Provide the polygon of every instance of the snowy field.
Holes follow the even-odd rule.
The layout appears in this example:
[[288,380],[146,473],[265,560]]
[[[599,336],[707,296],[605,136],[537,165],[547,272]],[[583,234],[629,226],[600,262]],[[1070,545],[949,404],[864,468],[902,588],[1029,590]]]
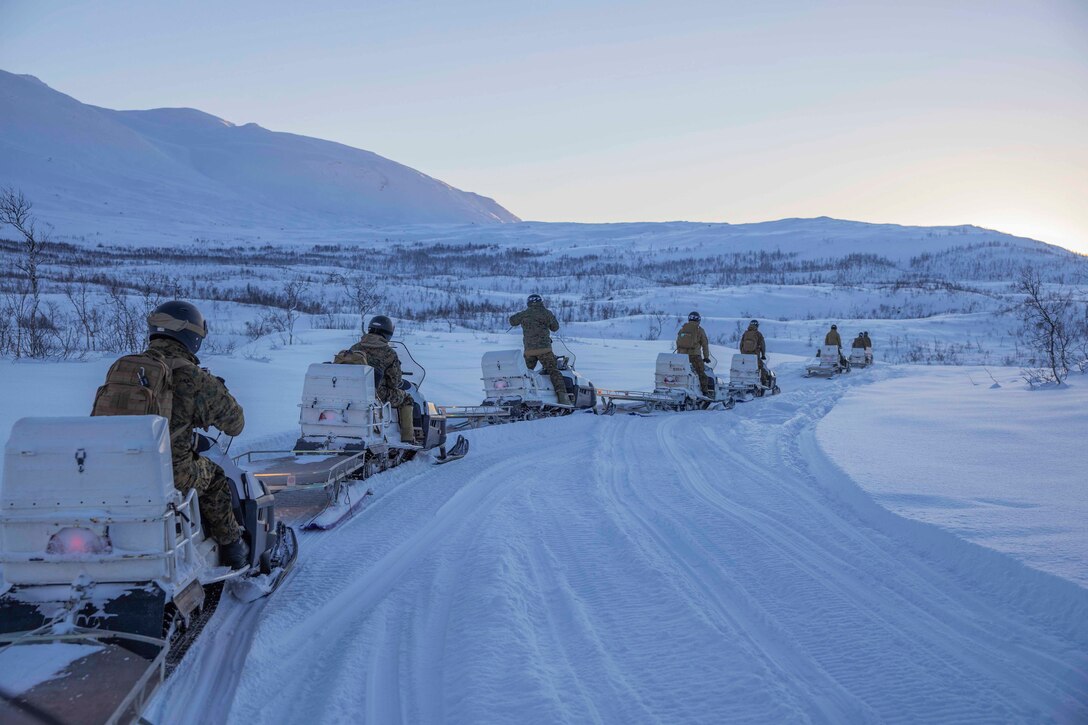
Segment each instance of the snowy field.
[[880,504],[905,516],[931,522],[979,544],[1009,553],[1023,562],[1088,587],[1088,448],[1084,447],[1088,424],[1088,380],[1074,378],[1070,389],[1029,391],[1015,376],[996,368],[997,380],[986,371],[973,368],[909,369],[898,370],[895,378],[850,391],[819,424],[817,438],[824,451]]
[[[438,469],[416,461],[374,479],[375,502],[336,531],[303,534],[297,570],[272,597],[248,606],[227,599],[147,714],[151,722],[609,722],[905,722],[1084,721],[1088,716],[1088,641],[1083,430],[1087,421],[1081,380],[1066,391],[1026,391],[1008,369],[998,370],[999,389],[983,369],[880,365],[831,380],[804,379],[801,344],[794,353],[771,353],[784,394],[721,412],[603,417],[588,414],[470,431],[472,451],[464,461]],[[353,341],[348,331],[306,330],[299,344],[204,358],[246,407],[247,427],[233,451],[293,443],[303,371]],[[80,363],[2,363],[0,429],[25,415],[85,414],[110,358]],[[481,398],[479,360],[485,350],[518,346],[516,335],[415,329],[405,340],[428,374],[423,389],[438,403],[476,403]],[[656,355],[672,343],[570,335],[579,370],[600,387],[648,388]]]

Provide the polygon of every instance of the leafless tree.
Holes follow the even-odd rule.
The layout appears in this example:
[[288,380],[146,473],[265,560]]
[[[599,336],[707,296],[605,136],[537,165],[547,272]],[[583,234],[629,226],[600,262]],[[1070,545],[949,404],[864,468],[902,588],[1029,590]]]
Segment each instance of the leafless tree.
[[659,310],[649,313],[649,329],[646,338],[647,340],[654,341],[659,339],[665,324],[669,319],[670,315],[662,311]]
[[283,344],[290,345],[294,343],[294,336],[296,323],[303,313],[303,309],[306,303],[306,294],[311,281],[304,275],[296,274],[286,281],[282,289],[281,302],[282,306],[273,307],[262,313],[258,322],[254,329],[260,328],[278,332]]
[[1033,375],[1029,374],[1029,381],[1039,380],[1061,384],[1069,372],[1075,337],[1075,322],[1072,318],[1075,308],[1071,292],[1062,288],[1047,291],[1039,273],[1030,267],[1025,267],[1021,271],[1014,289],[1025,296],[1018,311],[1021,322],[1024,341],[1032,353]]
[[25,275],[25,285],[18,295],[20,300],[15,306],[16,343],[14,347],[15,358],[25,354],[30,357],[46,357],[46,337],[49,326],[41,313],[41,283],[39,272],[44,247],[48,242],[48,229],[41,227],[32,212],[33,203],[12,186],[0,190],[0,227],[9,226],[15,229],[22,237],[20,256],[15,261],[15,267]]
[[92,352],[96,350],[96,340],[102,324],[102,314],[96,298],[92,291],[92,285],[86,277],[81,275],[65,286],[64,293],[74,310],[84,336],[85,349]]
[[337,279],[343,290],[350,305],[352,313],[358,314],[360,318],[360,334],[366,334],[366,316],[384,300],[384,290],[382,286],[360,275],[346,276],[341,274]]

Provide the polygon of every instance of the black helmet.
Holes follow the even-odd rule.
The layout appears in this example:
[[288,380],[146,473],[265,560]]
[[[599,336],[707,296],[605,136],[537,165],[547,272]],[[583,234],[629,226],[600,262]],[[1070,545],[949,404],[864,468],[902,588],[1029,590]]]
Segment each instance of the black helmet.
[[166,338],[179,341],[194,355],[199,351],[203,339],[207,336],[208,326],[200,311],[191,303],[176,300],[161,304],[152,311],[147,318],[149,329],[149,339]]
[[527,301],[529,305],[539,304],[543,304],[543,300],[542,296],[536,293],[534,293],[529,295]]
[[837,325],[836,324],[832,324],[831,327],[832,330],[836,330],[837,329]]
[[758,328],[759,324],[758,320],[754,319],[750,321],[749,326],[749,327]]
[[390,318],[384,315],[375,315],[369,323],[368,330],[369,333],[377,334],[387,340],[392,338],[394,331],[394,324]]
[[691,321],[697,322],[701,321],[701,315],[696,311],[691,311],[688,316],[688,320]]

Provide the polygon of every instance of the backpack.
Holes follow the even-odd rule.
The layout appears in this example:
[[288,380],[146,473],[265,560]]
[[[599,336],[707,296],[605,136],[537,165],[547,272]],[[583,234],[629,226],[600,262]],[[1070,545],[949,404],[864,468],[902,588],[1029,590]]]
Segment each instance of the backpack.
[[746,332],[741,338],[740,351],[743,354],[757,354],[759,351],[758,341],[755,335],[750,335]]
[[91,414],[95,416],[136,415],[158,415],[170,420],[172,411],[173,387],[173,368],[186,364],[180,360],[173,366],[160,356],[146,352],[121,357],[112,365],[107,374],[105,383],[98,388]]

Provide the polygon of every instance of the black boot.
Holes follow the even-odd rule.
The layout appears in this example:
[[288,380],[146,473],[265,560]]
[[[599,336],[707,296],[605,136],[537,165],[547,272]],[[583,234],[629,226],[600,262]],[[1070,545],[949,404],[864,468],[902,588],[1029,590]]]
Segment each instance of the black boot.
[[241,569],[247,567],[249,563],[249,548],[244,538],[240,538],[230,544],[220,545],[219,550],[219,556],[221,565],[229,566],[232,569]]

